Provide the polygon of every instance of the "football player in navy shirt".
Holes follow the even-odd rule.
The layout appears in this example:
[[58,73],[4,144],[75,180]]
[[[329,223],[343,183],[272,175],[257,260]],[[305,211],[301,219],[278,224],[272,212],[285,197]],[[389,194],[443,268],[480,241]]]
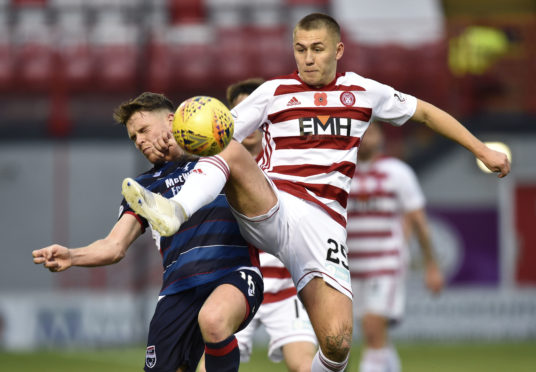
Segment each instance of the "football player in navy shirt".
[[[205,350],[207,371],[238,371],[239,351],[234,333],[244,328],[254,316],[263,298],[263,283],[259,268],[258,251],[243,239],[223,192],[211,203],[197,212],[171,237],[162,237],[153,229],[152,234],[163,261],[163,282],[156,309],[149,328],[145,367],[145,371],[195,371],[201,356]],[[194,168],[197,158],[188,155],[175,143],[170,144],[167,152],[156,151],[151,143],[165,131],[170,131],[174,115],[174,106],[164,95],[153,93],[143,93],[138,97],[122,104],[114,111],[114,119],[125,126],[129,136],[137,148],[153,164],[153,168],[137,177],[136,181],[152,191],[167,197],[175,195]],[[56,244],[33,251],[34,264],[42,264],[52,272],[60,272],[72,266],[100,266],[118,262],[124,257],[129,246],[148,228],[152,229],[147,220],[133,212],[124,198],[120,207],[119,219],[106,237],[81,248],[69,248]]]

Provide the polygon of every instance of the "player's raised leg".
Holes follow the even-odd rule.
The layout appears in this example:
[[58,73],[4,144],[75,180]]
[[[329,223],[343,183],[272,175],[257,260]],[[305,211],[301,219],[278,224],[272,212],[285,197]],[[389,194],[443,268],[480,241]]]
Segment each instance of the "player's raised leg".
[[170,199],[166,199],[152,193],[130,179],[125,179],[123,183],[123,194],[128,203],[136,212],[145,217],[162,236],[169,236],[176,232],[182,223],[203,206],[214,200],[224,187],[229,202],[233,208],[243,215],[250,217],[261,215],[270,210],[277,203],[277,198],[264,174],[244,147],[239,143],[233,140],[219,155],[200,159],[188,177],[188,181],[183,186],[179,193]]

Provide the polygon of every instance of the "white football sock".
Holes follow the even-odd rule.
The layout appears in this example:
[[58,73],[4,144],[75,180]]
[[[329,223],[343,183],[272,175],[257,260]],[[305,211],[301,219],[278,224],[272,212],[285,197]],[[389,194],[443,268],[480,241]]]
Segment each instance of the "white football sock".
[[401,368],[399,358],[395,348],[392,346],[387,346],[383,348],[375,349],[367,348],[363,351],[359,368],[359,372],[400,372]]
[[183,208],[188,218],[201,208],[214,200],[221,192],[229,177],[230,173],[229,167],[225,161],[221,156],[217,155],[216,156],[204,157],[199,160],[180,190],[177,195],[173,196],[171,199],[179,203]]
[[394,346],[390,345],[387,349],[388,350],[387,355],[389,372],[400,372],[401,370],[401,363],[397,352]]
[[346,358],[343,362],[335,362],[330,360],[324,356],[320,348],[319,348],[313,360],[311,368],[311,372],[343,372],[347,365],[349,354]]

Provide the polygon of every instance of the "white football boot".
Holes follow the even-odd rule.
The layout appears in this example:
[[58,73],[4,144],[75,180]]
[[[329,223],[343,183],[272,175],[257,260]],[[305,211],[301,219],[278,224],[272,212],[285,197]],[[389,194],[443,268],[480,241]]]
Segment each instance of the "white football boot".
[[161,236],[171,236],[177,232],[182,224],[187,218],[183,208],[180,204],[148,190],[131,178],[124,178],[122,185],[122,193],[131,208],[138,214],[146,218],[154,229],[159,232]]

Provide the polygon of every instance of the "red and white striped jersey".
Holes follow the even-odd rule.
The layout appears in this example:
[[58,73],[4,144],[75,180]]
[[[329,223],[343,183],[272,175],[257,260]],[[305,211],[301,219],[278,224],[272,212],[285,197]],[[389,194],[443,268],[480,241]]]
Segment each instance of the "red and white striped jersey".
[[279,189],[306,200],[316,203],[341,225],[346,226],[346,208],[351,179],[354,172],[360,139],[373,118],[401,126],[415,113],[417,98],[396,91],[388,86],[350,72],[338,74],[332,83],[319,89],[314,89],[305,84],[296,73],[265,82],[231,111],[235,119],[235,139],[240,142],[255,130],[261,127],[264,133],[260,165]]
[[408,212],[425,207],[425,199],[414,171],[405,163],[396,158],[388,157],[381,157],[371,162],[358,162],[351,186],[348,204],[348,212],[347,237],[349,264],[352,278],[365,278],[370,276],[394,274],[405,267],[409,254],[405,235],[403,229],[403,215]]
[[259,256],[262,275],[263,273],[264,287],[264,298],[263,303],[270,303],[283,300],[297,294],[297,292],[290,274],[279,259],[272,255],[263,251],[259,251]]

